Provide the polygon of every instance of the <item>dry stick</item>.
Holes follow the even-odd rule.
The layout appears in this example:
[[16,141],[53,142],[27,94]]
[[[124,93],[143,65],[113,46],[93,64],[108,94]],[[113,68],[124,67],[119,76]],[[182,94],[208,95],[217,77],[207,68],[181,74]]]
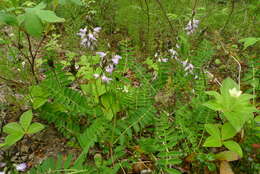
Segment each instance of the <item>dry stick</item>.
[[29,46],[29,51],[31,58],[31,70],[33,75],[35,79],[37,84],[39,83],[38,79],[35,72],[35,58],[33,54],[31,41],[30,38],[29,34],[27,32],[26,34],[27,39]]
[[15,80],[8,79],[0,75],[0,79],[11,82],[12,83],[16,83],[14,84],[22,85],[20,84],[24,85],[24,83],[15,81]]

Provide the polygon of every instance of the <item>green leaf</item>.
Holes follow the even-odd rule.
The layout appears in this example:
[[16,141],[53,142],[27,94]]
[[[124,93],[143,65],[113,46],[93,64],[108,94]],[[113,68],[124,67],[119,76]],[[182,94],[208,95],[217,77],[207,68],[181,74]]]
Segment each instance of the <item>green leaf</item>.
[[18,22],[15,16],[14,16],[10,14],[4,13],[0,13],[0,24],[3,23],[9,25],[17,25],[18,23]]
[[220,137],[220,133],[219,129],[218,125],[219,126],[218,124],[205,124],[205,128],[207,132],[211,135],[218,136]]
[[243,113],[235,112],[224,112],[224,115],[225,117],[230,123],[233,127],[234,129],[235,127],[236,132],[239,132],[243,126],[246,120],[246,117],[249,117]]
[[10,146],[14,144],[23,138],[24,134],[11,134],[9,135],[5,138],[4,146],[5,145],[6,146]]
[[217,111],[222,110],[222,106],[215,101],[209,101],[203,104],[203,105],[209,108],[210,109],[211,109],[215,111]]
[[225,151],[221,152],[217,154],[216,154],[215,158],[218,160],[223,161],[235,161],[239,159],[239,157],[237,153],[230,151]]
[[25,112],[21,115],[20,119],[20,123],[25,132],[27,131],[31,123],[33,115],[32,112],[32,110],[29,110]]
[[221,141],[220,136],[209,136],[206,140],[204,144],[202,145],[205,147],[221,147],[222,145]]
[[221,130],[222,140],[226,140],[232,138],[236,135],[237,132],[235,128],[234,130],[234,128],[230,123],[226,123],[222,126]]
[[243,42],[244,44],[244,50],[248,48],[248,47],[253,45],[257,42],[260,41],[260,38],[252,37],[247,37],[249,38],[240,39],[239,42]]
[[239,89],[240,89],[240,88],[236,82],[230,78],[226,78],[222,83],[222,85],[220,89],[222,95],[226,97],[229,96],[230,96],[229,91],[229,90],[234,88]]
[[223,143],[226,148],[227,148],[231,151],[235,152],[241,157],[243,157],[243,153],[241,148],[239,144],[237,142],[233,141],[227,141]]
[[59,22],[63,22],[66,20],[63,18],[61,18],[57,16],[56,15],[53,11],[47,10],[37,10],[36,13],[41,20],[52,23]]
[[23,129],[20,124],[17,123],[17,122],[14,122],[6,124],[3,128],[3,132],[7,133],[8,134],[22,134],[24,133]]
[[36,14],[31,11],[29,12],[30,11],[26,12],[24,21],[24,25],[27,32],[32,36],[36,37],[40,37],[43,31],[43,27],[40,19]]
[[29,127],[27,133],[29,134],[33,134],[38,132],[44,129],[45,127],[43,124],[39,123],[32,123]]

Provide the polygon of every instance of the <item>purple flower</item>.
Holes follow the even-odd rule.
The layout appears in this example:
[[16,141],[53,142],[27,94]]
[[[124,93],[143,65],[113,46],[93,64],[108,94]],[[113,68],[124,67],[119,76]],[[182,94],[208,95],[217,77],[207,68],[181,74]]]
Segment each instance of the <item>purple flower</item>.
[[106,72],[111,73],[113,72],[114,68],[115,67],[111,64],[109,65],[105,68],[105,70]]
[[112,79],[113,78],[109,78],[104,75],[102,75],[101,80],[106,83],[109,83]]
[[27,167],[26,163],[20,163],[22,164],[15,165],[17,171],[25,171]]
[[1,168],[5,167],[6,163],[0,162],[0,168]]
[[198,27],[200,21],[195,19],[193,19],[193,20],[188,22],[187,26],[185,27],[185,31],[186,30],[188,35],[189,35],[195,32],[195,31]]
[[102,58],[106,56],[106,53],[102,52],[96,52],[96,55],[98,55]]
[[96,27],[92,30],[96,33],[99,33],[101,29],[101,27]]
[[120,59],[122,59],[122,57],[118,55],[114,55],[116,56],[113,56],[112,61],[116,66],[118,64]]

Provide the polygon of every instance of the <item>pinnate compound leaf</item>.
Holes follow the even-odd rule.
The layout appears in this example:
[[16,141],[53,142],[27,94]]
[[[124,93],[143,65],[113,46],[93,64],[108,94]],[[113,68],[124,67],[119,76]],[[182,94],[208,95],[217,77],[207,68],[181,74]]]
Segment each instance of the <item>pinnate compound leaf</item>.
[[231,138],[235,136],[236,134],[236,129],[234,129],[234,128],[230,123],[226,123],[222,126],[221,131],[222,140],[226,140]]
[[230,162],[224,161],[222,161],[220,165],[220,174],[234,174],[234,173],[229,163]]
[[20,123],[21,125],[25,132],[26,131],[27,131],[31,123],[33,115],[32,112],[32,110],[29,110],[25,112],[21,115],[20,119]]
[[29,127],[28,131],[26,132],[29,134],[33,134],[38,132],[44,129],[45,127],[43,124],[39,123],[32,123]]
[[225,147],[231,151],[236,153],[241,157],[243,157],[243,153],[241,148],[239,144],[237,142],[233,141],[227,141],[223,143]]
[[63,18],[61,18],[57,16],[56,15],[53,11],[47,10],[37,10],[36,13],[41,20],[44,21],[52,23],[59,22],[63,22],[66,20]]
[[216,154],[215,158],[218,160],[223,161],[235,161],[239,159],[239,155],[237,153],[230,151],[225,151],[221,152],[217,154]]
[[7,133],[8,134],[22,134],[24,133],[23,129],[20,124],[17,123],[17,122],[14,122],[6,124],[3,128],[3,132]]

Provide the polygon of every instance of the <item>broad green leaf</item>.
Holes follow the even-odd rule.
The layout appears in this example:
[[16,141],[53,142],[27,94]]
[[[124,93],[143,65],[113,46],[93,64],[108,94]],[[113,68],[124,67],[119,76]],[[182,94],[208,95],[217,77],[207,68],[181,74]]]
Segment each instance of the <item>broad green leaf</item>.
[[246,121],[244,117],[248,117],[242,113],[230,112],[224,112],[224,115],[226,118],[230,123],[236,130],[236,132],[239,132],[243,126],[245,122]]
[[46,127],[40,123],[32,123],[29,127],[27,132],[25,133],[32,134],[36,133],[44,129]]
[[37,109],[41,107],[43,105],[49,100],[47,99],[38,97],[38,98],[33,99],[33,109]]
[[39,3],[37,6],[36,5],[33,9],[37,10],[41,10],[45,8],[46,8],[47,4],[44,2]]
[[3,132],[7,133],[8,134],[22,134],[24,133],[23,129],[20,124],[17,123],[17,122],[14,122],[6,124],[3,128]]
[[221,140],[219,136],[209,136],[206,140],[204,144],[202,145],[205,147],[221,147],[222,145]]
[[237,133],[233,126],[229,123],[226,123],[222,126],[221,131],[222,140],[226,140],[234,137],[236,134]]
[[214,91],[206,91],[205,93],[211,96],[213,96],[217,99],[219,99],[221,96],[218,92]]
[[222,106],[215,101],[209,101],[203,104],[203,105],[209,108],[210,109],[211,109],[215,111],[217,111],[222,110]]
[[14,16],[10,14],[4,13],[0,13],[0,24],[3,23],[9,25],[17,25],[18,23],[18,22],[15,16]]
[[233,141],[225,141],[227,142],[223,142],[224,146],[227,148],[231,151],[236,152],[241,158],[243,155],[243,154],[242,150],[240,146],[237,142]]
[[224,97],[230,96],[229,90],[235,88],[238,90],[240,89],[240,88],[235,81],[230,78],[226,78],[222,83],[222,85],[220,89],[222,95],[226,96]]
[[173,168],[166,168],[165,171],[170,174],[180,174],[183,173],[178,170]]
[[235,161],[239,159],[239,155],[237,153],[230,151],[225,151],[221,152],[215,155],[215,158],[221,161]]
[[66,20],[63,18],[61,18],[57,16],[56,15],[53,11],[47,10],[37,10],[36,13],[41,20],[52,23],[59,22],[63,22]]
[[218,125],[219,126],[218,124],[205,124],[205,128],[207,132],[211,135],[218,136],[220,137],[220,133],[219,129]]
[[252,37],[247,37],[249,38],[240,39],[239,42],[243,42],[244,46],[244,50],[248,48],[248,47],[253,45],[257,42],[260,41],[260,38]]
[[20,123],[25,132],[27,131],[31,123],[33,115],[32,112],[32,110],[29,110],[25,112],[21,115],[20,119]]
[[23,138],[24,134],[12,134],[8,135],[5,139],[5,143],[4,141],[5,146],[10,146],[14,144]]
[[43,29],[43,27],[40,19],[35,13],[31,12],[26,12],[24,21],[24,25],[27,32],[32,36],[36,37],[40,37],[42,33]]

